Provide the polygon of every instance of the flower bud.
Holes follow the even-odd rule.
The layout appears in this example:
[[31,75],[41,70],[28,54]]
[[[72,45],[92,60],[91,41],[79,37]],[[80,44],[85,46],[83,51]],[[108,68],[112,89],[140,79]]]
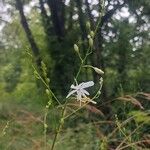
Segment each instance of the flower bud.
[[41,60],[41,64],[43,72],[46,72],[47,68],[44,62],[42,61]]
[[78,48],[77,44],[74,44],[74,50],[78,53],[79,52],[79,48]]
[[50,79],[48,78],[46,78],[46,82],[49,83],[50,81]]
[[92,68],[96,71],[95,72],[101,75],[105,73],[100,69],[96,67]]
[[44,127],[44,128],[48,128],[48,126],[45,122]]
[[94,37],[94,32],[92,31],[90,31],[90,35],[93,39]]
[[101,91],[98,91],[97,95],[98,93],[98,97],[101,93]]
[[45,90],[47,91],[45,91],[47,95],[50,95],[50,93],[48,89]]
[[93,39],[91,38],[89,38],[89,46],[92,47],[93,45]]
[[60,123],[63,124],[64,124],[64,118],[61,118]]
[[99,80],[100,85],[104,84],[103,83],[103,80],[102,76]]
[[44,69],[46,66],[44,62],[42,61],[41,60],[41,64]]
[[91,26],[90,23],[90,22],[88,22],[87,21],[86,26],[89,31]]
[[46,71],[43,70],[44,77],[48,76],[47,75]]
[[34,71],[34,74],[35,78],[40,79],[39,75],[37,71]]

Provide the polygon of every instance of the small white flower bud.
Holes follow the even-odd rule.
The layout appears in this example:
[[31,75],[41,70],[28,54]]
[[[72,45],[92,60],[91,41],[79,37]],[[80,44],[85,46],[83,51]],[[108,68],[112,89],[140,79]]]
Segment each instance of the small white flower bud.
[[95,72],[101,75],[105,73],[100,69],[96,67],[92,68],[96,71]]
[[79,52],[79,48],[78,48],[77,44],[74,44],[74,50],[78,53]]
[[89,46],[92,47],[93,45],[93,39],[91,38],[89,38]]
[[92,37],[90,36],[89,34],[87,37],[88,39]]
[[103,80],[102,76],[99,80],[100,85],[104,84],[103,83]]

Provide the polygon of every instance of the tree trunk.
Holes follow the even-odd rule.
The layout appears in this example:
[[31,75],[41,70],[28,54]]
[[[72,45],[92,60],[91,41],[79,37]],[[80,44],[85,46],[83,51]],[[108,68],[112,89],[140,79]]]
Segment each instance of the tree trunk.
[[68,30],[70,31],[72,29],[73,25],[73,20],[72,16],[73,18],[74,5],[74,1],[71,0],[70,2],[69,13],[69,17],[68,21],[69,19],[68,24]]
[[65,29],[64,22],[65,24],[64,15],[65,9],[64,2],[61,0],[48,0],[47,3],[50,9],[52,20],[53,25],[54,29],[59,41],[62,41],[65,34]]
[[35,57],[37,66],[40,67],[41,65],[41,60],[39,52],[39,49],[35,41],[31,31],[27,22],[26,18],[24,14],[22,1],[20,0],[16,0],[16,6],[19,12],[22,26],[26,34],[26,36],[30,44],[32,50]]
[[[100,24],[98,28],[99,28],[96,34],[95,33],[94,43],[93,52],[92,56],[93,56],[91,61],[93,66],[95,66],[103,70],[104,71],[105,71],[104,64],[104,62],[102,54],[103,49],[102,45],[103,43],[102,28],[102,24]],[[85,0],[85,1],[87,12],[88,17],[90,21],[91,27],[91,28],[94,32],[95,28],[95,24],[93,16],[92,16],[88,0]],[[93,78],[95,83],[99,82],[99,75],[93,71]],[[102,95],[103,99],[107,97],[106,95],[107,91],[106,93],[106,87],[104,83],[102,90]]]
[[51,33],[50,24],[50,17],[48,16],[46,11],[44,7],[44,3],[43,0],[39,0],[40,7],[42,20],[45,32],[47,36],[48,37],[49,37]]
[[[81,34],[83,42],[84,42],[87,37],[86,29],[86,25],[85,21],[84,17],[85,19],[82,9],[82,4],[81,0],[76,0],[77,7],[78,9],[79,23],[81,31]],[[85,46],[84,47],[85,49]]]

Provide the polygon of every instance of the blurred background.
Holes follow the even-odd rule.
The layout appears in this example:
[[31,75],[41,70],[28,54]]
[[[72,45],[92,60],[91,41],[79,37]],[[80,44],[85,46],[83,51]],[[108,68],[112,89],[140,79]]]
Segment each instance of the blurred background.
[[[9,0],[0,0],[0,136],[0,149],[3,150],[7,149],[11,150],[38,149],[42,149],[43,143],[42,135],[43,131],[42,121],[43,117],[43,110],[48,99],[45,93],[45,89],[41,82],[37,81],[34,76],[33,65],[40,71],[41,65],[41,59],[47,65],[47,75],[50,80],[50,87],[60,99],[64,99],[68,92],[80,65],[80,60],[72,46],[76,43],[79,47],[81,57],[85,56],[88,46],[88,35],[98,27],[94,40],[93,52],[87,59],[86,64],[100,68],[106,73],[103,75],[104,81],[101,96],[97,100],[98,104],[96,107],[91,105],[77,115],[68,121],[57,145],[56,149],[61,150],[65,149],[72,150],[76,149],[87,150],[99,149],[99,144],[101,137],[107,136],[114,126],[110,121],[115,122],[115,114],[117,114],[119,120],[125,120],[132,114],[139,114],[140,118],[136,118],[133,122],[128,125],[125,132],[130,133],[135,126],[142,122],[145,126],[133,137],[133,141],[142,138],[149,137],[149,127],[150,120],[148,114],[150,95],[150,49],[149,45],[150,33],[150,0],[104,0],[105,7],[103,11],[103,0]],[[99,75],[92,71],[91,69],[83,68],[77,82],[93,80],[97,86],[99,79]],[[51,131],[55,125],[55,121],[57,114],[54,110],[50,110],[49,114],[54,114],[49,119],[50,128],[48,131],[48,136],[53,136]],[[131,148],[136,149],[150,148],[150,142]],[[92,121],[106,121],[106,126],[89,123]],[[105,148],[104,150],[116,148],[117,142],[110,142],[108,145],[112,148]],[[88,21],[90,24],[90,28],[86,26]],[[99,24],[99,18],[100,14],[102,17]],[[32,60],[28,54],[32,53]],[[120,138],[117,133],[115,138]],[[64,142],[64,147],[61,146]]]

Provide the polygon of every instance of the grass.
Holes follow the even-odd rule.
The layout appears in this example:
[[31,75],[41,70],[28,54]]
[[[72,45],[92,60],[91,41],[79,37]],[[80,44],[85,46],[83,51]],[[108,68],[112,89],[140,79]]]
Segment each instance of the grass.
[[[55,150],[77,150],[75,149],[84,150],[106,150],[110,149],[119,150],[125,149],[126,150],[145,150],[150,148],[150,141],[149,139],[150,135],[149,130],[148,111],[144,110],[140,111],[140,110],[133,111],[133,107],[129,112],[129,114],[124,112],[124,116],[122,119],[122,114],[117,113],[117,111],[113,112],[113,108],[108,117],[106,113],[103,114],[95,108],[89,106],[84,109],[73,115],[68,119],[67,118],[64,126],[59,135],[55,146]],[[44,106],[39,105],[34,102],[30,103],[22,103],[14,101],[1,101],[0,104],[0,150],[45,150],[44,147],[43,121],[44,113]],[[51,147],[54,136],[53,130],[56,126],[58,122],[58,110],[54,109],[49,111],[48,116],[48,123],[47,142],[47,150]],[[74,111],[73,109],[77,108],[76,102],[71,108],[67,110],[67,115]],[[115,117],[114,113],[119,114]],[[143,115],[145,117],[138,118]],[[116,105],[112,104],[113,105],[117,108]]]

